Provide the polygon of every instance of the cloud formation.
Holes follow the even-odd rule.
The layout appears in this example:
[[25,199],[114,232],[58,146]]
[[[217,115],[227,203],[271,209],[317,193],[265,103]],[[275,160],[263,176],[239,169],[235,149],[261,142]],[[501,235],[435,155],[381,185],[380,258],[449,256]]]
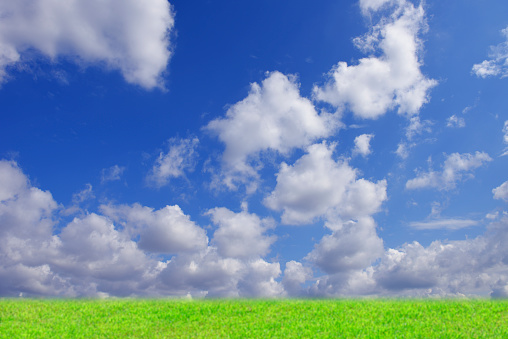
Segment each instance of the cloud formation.
[[492,76],[499,76],[502,78],[508,76],[508,27],[500,31],[505,38],[507,40],[495,46],[490,46],[489,59],[482,62],[473,66],[472,71],[475,75],[482,78],[486,78]]
[[113,166],[108,168],[101,171],[101,183],[104,183],[110,181],[116,181],[120,180],[122,175],[125,170],[125,167],[115,165]]
[[225,208],[215,208],[207,212],[211,217],[213,223],[220,227],[214,233],[212,243],[217,246],[219,254],[224,257],[237,258],[257,258],[264,257],[269,251],[271,246],[276,239],[276,236],[268,236],[264,235],[265,231],[275,226],[273,219],[260,219],[256,214],[250,214],[246,211],[235,213]]
[[[393,249],[383,250],[383,242],[376,233],[376,224],[370,215],[377,209],[366,209],[355,220],[327,219],[327,227],[333,232],[324,237],[306,257],[304,263],[288,261],[281,280],[280,262],[270,263],[263,259],[275,239],[265,233],[274,226],[272,221],[243,210],[237,213],[224,208],[214,208],[208,212],[217,228],[209,245],[205,230],[197,225],[175,205],[156,210],[140,205],[102,205],[103,215],[91,213],[77,217],[62,227],[60,234],[53,234],[60,208],[49,192],[33,187],[15,162],[2,160],[0,166],[0,295],[16,296],[20,293],[31,296],[87,296],[92,297],[185,295],[226,297],[323,296],[358,295],[433,295],[444,296],[478,294],[498,297],[505,296],[508,289],[508,253],[503,245],[508,240],[507,215],[489,225],[485,233],[473,239],[446,242],[436,241],[427,247],[415,242]],[[309,263],[326,274],[315,278]],[[158,259],[158,253],[175,253],[168,259]],[[504,197],[504,183],[493,192]]]
[[349,221],[341,224],[335,229],[331,235],[324,236],[319,243],[315,246],[314,250],[307,255],[305,259],[313,263],[319,268],[328,274],[347,273],[351,271],[364,269],[383,254],[383,242],[376,233],[376,225],[374,221],[371,217],[363,217],[356,221]]
[[435,220],[426,221],[420,222],[413,222],[409,223],[410,227],[420,230],[445,229],[456,230],[477,225],[479,222],[474,220],[464,219],[437,219]]
[[499,247],[507,238],[506,226],[508,221],[505,216],[501,221],[491,224],[485,234],[474,239],[448,242],[435,241],[429,247],[425,248],[418,243],[407,244],[399,249],[391,249],[386,252],[375,272],[374,277],[381,288],[401,294],[440,295],[465,295],[474,294],[487,296],[495,293],[508,284],[506,252],[503,246]]
[[354,140],[355,146],[353,150],[353,156],[356,155],[360,155],[364,157],[366,157],[371,153],[370,144],[371,139],[375,136],[372,134],[363,134],[359,136],[357,136]]
[[0,199],[0,258],[0,294],[6,296],[16,296],[20,293],[31,295],[54,296],[75,296],[79,295],[98,296],[109,294],[118,295],[127,295],[131,293],[144,293],[136,287],[144,280],[143,273],[156,268],[156,263],[138,250],[136,244],[113,228],[106,218],[93,214],[87,215],[81,218],[76,218],[65,227],[58,236],[53,234],[53,229],[56,225],[56,216],[59,206],[53,199],[50,193],[32,186],[15,162],[0,161],[0,185],[2,193]]
[[132,238],[139,238],[137,242],[139,248],[152,253],[173,254],[198,251],[206,248],[208,243],[208,239],[204,230],[191,221],[189,216],[185,215],[179,206],[167,206],[161,209],[157,210],[138,204],[131,205],[133,206],[123,205],[118,206],[106,205],[101,206],[102,213],[123,227],[123,232],[127,234]]
[[340,109],[347,107],[358,117],[366,119],[375,119],[398,106],[398,114],[415,115],[428,100],[428,91],[438,83],[424,76],[420,69],[422,62],[419,57],[423,45],[418,35],[426,29],[426,21],[422,5],[416,7],[407,0],[393,1],[369,0],[360,2],[360,6],[364,15],[372,14],[390,4],[391,14],[383,17],[378,24],[372,27],[371,31],[363,36],[354,39],[355,45],[364,52],[374,54],[368,57],[360,59],[357,65],[349,65],[345,62],[340,62],[329,72],[330,80],[322,87],[315,86],[314,95],[317,100],[326,102]]
[[251,84],[250,92],[246,98],[230,107],[226,113],[226,117],[213,120],[207,125],[206,129],[218,135],[219,139],[225,144],[226,148],[222,157],[224,168],[223,182],[229,189],[236,189],[238,183],[246,183],[248,179],[257,178],[257,171],[251,162],[256,162],[260,152],[267,151],[274,151],[286,156],[293,148],[302,148],[310,144],[316,139],[329,136],[338,126],[333,117],[325,113],[319,114],[310,100],[300,96],[297,80],[294,76],[287,76],[279,72],[268,73],[267,77],[260,85],[256,83]]
[[495,199],[501,199],[508,202],[508,181],[506,181],[498,187],[493,189],[492,191]]
[[455,115],[451,115],[447,120],[447,127],[456,128],[462,128],[466,126],[465,119],[457,116]]
[[329,146],[324,142],[309,146],[306,154],[296,161],[294,165],[281,164],[277,177],[277,183],[275,189],[264,199],[264,204],[271,209],[278,211],[283,211],[281,219],[283,224],[299,225],[311,223],[317,218],[325,216],[329,218],[339,217],[346,220],[372,214],[378,211],[382,203],[386,198],[386,181],[382,180],[375,183],[362,179],[356,179],[357,172],[344,161],[335,162],[332,158],[334,145]]
[[[2,160],[0,167],[0,295],[13,297],[22,294],[28,296],[106,297],[182,295],[191,294],[195,296],[266,297],[286,295],[283,285],[275,280],[282,274],[279,262],[269,263],[260,257],[267,253],[275,238],[262,233],[273,226],[273,221],[262,219],[245,211],[236,214],[224,208],[217,208],[209,212],[214,222],[220,225],[213,238],[213,246],[209,246],[205,230],[197,225],[177,206],[167,206],[158,210],[137,204],[131,205],[102,205],[100,209],[103,215],[84,212],[62,227],[58,235],[53,233],[57,224],[60,205],[54,201],[50,193],[32,186],[16,163]],[[233,242],[243,239],[243,247]],[[159,259],[160,254],[171,258],[167,260]]]
[[[508,144],[508,120],[504,122],[503,130],[502,130],[504,135],[503,136],[503,140],[505,144]],[[508,155],[508,148],[505,148],[501,156],[505,156]]]
[[486,163],[492,161],[492,159],[487,153],[481,152],[477,152],[474,154],[465,153],[465,154],[454,153],[446,157],[445,161],[442,167],[442,171],[430,171],[418,174],[417,177],[406,182],[406,188],[409,189],[432,188],[436,188],[440,190],[449,190],[455,188],[457,182],[462,180],[464,177],[469,178],[473,177],[472,171],[482,166]]
[[159,188],[168,184],[171,178],[185,177],[185,171],[193,171],[197,156],[196,149],[199,143],[198,138],[194,137],[195,138],[180,139],[174,138],[169,141],[169,151],[166,153],[161,152],[152,169],[147,177],[148,183]]
[[163,86],[162,75],[166,68],[171,55],[169,37],[174,24],[174,16],[169,3],[165,0],[97,0],[79,1],[47,0],[0,1],[0,83],[8,79],[8,68],[39,54],[54,61],[64,58],[82,65],[97,65],[120,71],[127,82],[139,85],[147,89]]

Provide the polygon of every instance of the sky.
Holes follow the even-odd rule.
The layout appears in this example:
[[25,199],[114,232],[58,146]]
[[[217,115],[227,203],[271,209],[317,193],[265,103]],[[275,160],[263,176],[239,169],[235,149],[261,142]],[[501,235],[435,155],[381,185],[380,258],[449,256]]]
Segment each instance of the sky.
[[451,0],[447,1],[379,0],[340,1],[266,0],[250,1],[174,0],[0,0],[0,297],[340,297],[359,296],[422,297],[508,297],[508,16],[508,1]]

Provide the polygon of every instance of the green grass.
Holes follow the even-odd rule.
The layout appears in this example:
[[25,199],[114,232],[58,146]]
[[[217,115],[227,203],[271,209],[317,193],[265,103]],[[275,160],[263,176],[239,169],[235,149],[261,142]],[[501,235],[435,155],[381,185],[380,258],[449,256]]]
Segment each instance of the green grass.
[[199,301],[165,300],[43,300],[0,299],[0,338],[114,338],[292,338],[300,337],[385,338],[508,338],[508,301],[472,300],[461,301],[443,300],[351,300],[347,299],[331,300],[224,300]]

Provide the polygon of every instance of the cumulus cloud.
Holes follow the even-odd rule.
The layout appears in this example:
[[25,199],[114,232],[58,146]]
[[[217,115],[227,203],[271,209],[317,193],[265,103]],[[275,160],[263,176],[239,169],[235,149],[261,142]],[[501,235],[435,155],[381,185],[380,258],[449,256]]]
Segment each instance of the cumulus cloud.
[[125,170],[125,167],[117,166],[119,165],[115,165],[113,166],[108,168],[101,171],[101,183],[104,183],[110,181],[119,181],[122,175]]
[[322,238],[319,244],[316,245],[313,251],[309,253],[305,259],[313,263],[322,270],[329,274],[343,273],[351,271],[364,269],[383,254],[383,241],[378,236],[376,232],[376,225],[374,221],[371,217],[363,217],[356,221],[349,221],[341,224],[331,235],[327,235]]
[[498,76],[498,75],[502,78],[508,76],[508,27],[500,31],[507,40],[495,46],[490,46],[489,60],[485,60],[482,62],[473,66],[472,71],[475,75],[482,78],[486,78],[492,76]]
[[52,233],[56,225],[56,215],[59,206],[53,199],[50,193],[32,186],[15,162],[0,161],[0,282],[0,295],[13,296],[23,293],[27,295],[68,296],[86,295],[91,296],[102,296],[110,294],[123,295],[143,292],[137,285],[145,280],[146,274],[157,267],[157,262],[148,258],[140,251],[136,249],[136,244],[119,232],[103,217],[93,214],[80,218],[76,218],[62,229],[59,235]]
[[457,115],[451,115],[447,120],[447,127],[456,128],[462,128],[466,126],[465,119],[460,117],[455,116]]
[[500,199],[504,200],[508,202],[508,181],[506,181],[498,187],[492,190],[495,199]]
[[[492,223],[484,234],[472,239],[444,242],[435,240],[427,248],[416,242],[405,244],[398,249],[388,248],[372,266],[346,273],[338,271],[330,270],[331,274],[325,275],[316,279],[316,283],[308,288],[305,292],[313,296],[375,295],[384,296],[470,296],[474,295],[498,297],[504,297],[508,284],[508,255],[506,247],[502,245],[507,239],[508,235],[507,231],[508,219],[505,217],[498,222]],[[325,266],[330,264],[324,261]],[[331,258],[332,262],[337,258]]]
[[274,151],[284,155],[288,154],[292,149],[305,147],[318,138],[329,136],[338,125],[330,115],[325,113],[318,114],[315,108],[310,100],[300,96],[298,80],[293,76],[287,76],[279,72],[268,73],[267,77],[260,85],[256,83],[251,84],[250,92],[246,98],[230,107],[226,113],[226,117],[212,120],[205,129],[218,135],[219,139],[225,144],[226,148],[222,158],[225,172],[223,182],[231,189],[235,189],[238,183],[245,183],[247,178],[257,178],[257,172],[252,163],[262,151]]
[[239,213],[235,213],[225,208],[215,208],[206,213],[211,216],[212,222],[220,227],[214,232],[214,236],[212,240],[212,245],[216,245],[219,254],[224,257],[239,258],[241,259],[262,257],[269,253],[270,247],[277,238],[274,236],[266,236],[264,232],[275,226],[273,219],[260,219],[257,215],[248,213],[246,210]]
[[415,178],[406,182],[406,189],[432,188],[436,188],[440,190],[449,190],[455,188],[457,182],[463,180],[463,178],[469,178],[473,177],[472,171],[482,166],[486,163],[492,160],[487,153],[481,152],[477,152],[474,154],[465,153],[465,154],[454,153],[446,157],[446,159],[442,167],[442,171],[435,171],[431,170],[427,172],[421,173]]
[[264,204],[271,209],[283,212],[281,219],[283,224],[291,224],[295,225],[311,223],[314,219],[323,216],[339,216],[345,220],[375,213],[386,198],[386,181],[382,180],[376,183],[361,179],[356,180],[357,172],[344,161],[335,162],[332,158],[334,146],[328,146],[325,142],[309,146],[306,154],[296,161],[294,165],[289,165],[282,163],[277,176],[277,184],[273,192],[265,198]]
[[508,276],[506,272],[508,261],[508,255],[503,244],[507,237],[506,227],[508,220],[504,219],[490,225],[487,232],[483,235],[471,240],[451,241],[446,243],[436,241],[426,248],[416,242],[405,245],[399,249],[390,249],[384,255],[374,275],[380,289],[385,289],[393,293],[402,293],[428,295],[467,295],[471,294],[486,295],[498,293],[500,288],[508,285]]
[[355,145],[354,149],[353,150],[353,155],[361,155],[364,157],[368,156],[371,153],[370,144],[371,139],[375,136],[372,134],[363,134],[361,135],[356,137],[354,141]]
[[261,259],[258,259],[248,264],[248,270],[246,275],[242,277],[238,284],[239,290],[242,296],[251,297],[266,297],[283,296],[285,293],[283,286],[275,280],[281,273],[280,267],[280,263],[269,263]]
[[283,294],[282,285],[275,280],[281,273],[279,263],[269,263],[260,258],[246,261],[233,258],[222,258],[214,247],[208,247],[208,250],[190,255],[178,256],[170,261],[160,275],[160,281],[167,292],[174,295],[185,295],[189,293],[197,295],[213,297],[250,297],[261,296],[268,297],[279,296]]
[[[45,239],[49,233],[51,234],[54,223],[53,214],[59,206],[53,199],[50,193],[31,186],[29,181],[15,162],[2,160],[0,162],[0,203],[0,239],[7,241],[8,237],[13,236],[21,240],[28,237],[39,239]],[[0,247],[4,249],[8,248],[4,246]]]
[[303,284],[314,276],[311,267],[305,267],[302,263],[294,261],[290,261],[286,263],[286,267],[284,271],[284,275],[282,281],[285,291],[291,296],[299,296],[304,294]]
[[80,278],[84,281],[101,282],[103,292],[124,295],[126,286],[117,289],[116,284],[131,280],[131,284],[136,284],[141,281],[147,267],[154,264],[137,246],[127,235],[115,229],[114,225],[106,218],[92,213],[82,218],[76,218],[64,228],[59,236],[61,244],[59,258],[54,259],[52,265],[55,271],[65,270],[67,275],[72,274],[71,282]]
[[370,14],[390,5],[392,9],[391,15],[383,17],[367,34],[354,40],[356,46],[363,51],[374,55],[360,59],[358,65],[349,65],[345,62],[339,62],[330,72],[330,80],[322,87],[315,86],[314,95],[317,100],[326,102],[340,109],[347,106],[357,117],[374,119],[397,107],[399,114],[416,114],[424,103],[428,102],[428,91],[438,83],[424,76],[420,69],[422,63],[419,57],[423,45],[418,35],[426,29],[426,21],[422,5],[416,7],[408,1],[402,0],[398,1],[367,0],[359,2],[364,15]]
[[103,65],[110,69],[119,70],[127,82],[139,85],[147,89],[163,86],[162,74],[166,68],[171,54],[168,36],[174,26],[174,16],[169,3],[165,0],[129,0],[125,1],[113,0],[66,1],[58,0],[21,0],[17,1],[1,1],[0,6],[0,83],[8,78],[8,67],[24,61],[36,52],[53,60],[64,58],[83,65]]
[[178,139],[174,138],[169,141],[169,151],[166,153],[161,152],[158,158],[153,166],[151,171],[147,177],[147,181],[154,186],[159,188],[168,184],[171,178],[181,177],[185,176],[185,171],[193,171],[197,155],[196,148],[199,142],[198,138]]
[[[102,215],[91,213],[75,218],[55,233],[60,207],[49,193],[33,186],[15,162],[0,160],[0,296],[16,296],[22,293],[29,296],[140,296],[183,295],[227,297],[289,296],[390,295],[490,295],[494,297],[504,297],[508,288],[508,251],[504,245],[508,240],[508,219],[506,215],[489,226],[484,234],[472,239],[445,242],[436,241],[426,247],[416,242],[383,251],[383,243],[376,233],[376,224],[371,216],[365,215],[346,221],[328,216],[326,225],[333,231],[320,241],[305,259],[327,274],[321,277],[313,277],[312,268],[296,261],[287,262],[282,281],[279,262],[268,262],[260,257],[267,253],[273,239],[265,234],[274,223],[244,210],[238,213],[222,208],[211,209],[208,213],[218,228],[209,246],[204,229],[192,222],[177,205],[155,210],[139,205],[101,206]],[[163,262],[155,255],[165,252],[178,252]],[[234,240],[248,248],[241,249],[235,248]],[[493,192],[503,192],[504,183]],[[376,211],[359,208],[366,214]],[[308,281],[316,282],[306,288]],[[247,243],[249,235],[254,241]]]
[[124,231],[132,238],[140,237],[137,243],[140,249],[154,253],[172,254],[198,251],[206,248],[208,243],[208,239],[204,230],[191,221],[189,216],[185,215],[179,206],[167,206],[161,209],[157,210],[137,204],[131,206],[125,205],[105,205],[101,206],[102,213],[110,218],[124,227]]
[[[75,297],[142,296],[185,295],[189,293],[194,296],[268,297],[285,295],[284,286],[276,280],[281,274],[279,262],[267,263],[262,257],[275,239],[262,233],[274,225],[269,219],[262,219],[245,211],[236,214],[226,209],[214,209],[209,213],[219,225],[213,246],[209,246],[205,230],[197,225],[177,206],[167,206],[158,210],[137,204],[131,205],[103,205],[100,209],[102,214],[86,213],[59,227],[58,235],[54,231],[58,224],[60,205],[55,202],[50,193],[33,187],[15,162],[0,161],[0,295],[5,296],[62,296]],[[243,240],[244,249],[234,249],[234,244],[228,241]],[[250,247],[252,243],[247,241],[247,236],[252,236],[255,246]],[[246,223],[240,232],[237,223]],[[161,255],[169,260],[158,260]]]
[[359,4],[361,9],[364,14],[366,14],[370,11],[377,11],[382,7],[392,3],[396,1],[393,0],[360,0]]

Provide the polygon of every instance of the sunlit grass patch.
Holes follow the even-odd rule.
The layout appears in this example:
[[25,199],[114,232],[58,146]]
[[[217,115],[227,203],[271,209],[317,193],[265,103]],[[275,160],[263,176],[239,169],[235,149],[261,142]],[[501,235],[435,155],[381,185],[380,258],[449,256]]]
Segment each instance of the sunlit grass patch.
[[0,338],[28,337],[33,338],[55,337],[62,338],[133,338],[137,337],[154,338],[225,338],[310,337],[423,338],[508,338],[508,301],[474,300],[353,300],[346,299],[332,300],[232,300],[222,299],[205,301],[166,300],[23,300],[6,299],[0,301]]

